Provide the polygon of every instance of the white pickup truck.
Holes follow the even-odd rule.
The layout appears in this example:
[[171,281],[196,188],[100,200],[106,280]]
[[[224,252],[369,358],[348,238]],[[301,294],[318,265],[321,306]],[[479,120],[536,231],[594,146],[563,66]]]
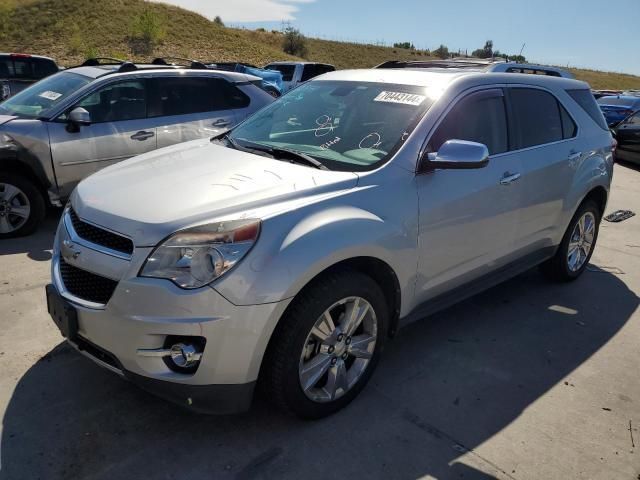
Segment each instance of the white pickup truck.
[[283,94],[298,86],[298,85],[324,73],[331,72],[336,70],[333,65],[313,62],[274,62],[263,67],[268,70],[275,70],[281,72],[283,77]]

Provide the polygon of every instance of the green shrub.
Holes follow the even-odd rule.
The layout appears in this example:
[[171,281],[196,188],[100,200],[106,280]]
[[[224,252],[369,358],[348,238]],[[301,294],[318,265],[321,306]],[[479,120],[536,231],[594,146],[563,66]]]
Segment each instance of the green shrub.
[[136,53],[145,54],[151,53],[156,46],[162,42],[166,34],[163,18],[156,12],[149,8],[145,8],[141,13],[134,18],[131,27],[131,33],[130,42],[132,50]]
[[285,29],[282,47],[284,52],[296,56],[303,57],[307,54],[306,39],[300,32],[299,30],[289,26]]

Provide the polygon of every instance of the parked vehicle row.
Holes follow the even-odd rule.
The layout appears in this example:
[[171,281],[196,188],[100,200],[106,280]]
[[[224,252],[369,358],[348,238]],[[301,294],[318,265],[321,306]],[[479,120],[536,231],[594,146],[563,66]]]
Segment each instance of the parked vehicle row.
[[601,97],[597,100],[609,126],[614,127],[632,114],[640,110],[640,97],[628,95],[618,95],[614,96],[605,96]]
[[[254,109],[254,98],[268,105],[231,130],[159,150],[107,167],[81,182],[73,192],[57,230],[52,259],[52,283],[46,291],[49,312],[68,342],[100,365],[165,398],[198,412],[229,413],[248,409],[258,383],[277,406],[305,418],[320,418],[343,408],[356,397],[369,381],[387,343],[398,327],[476,293],[538,264],[554,280],[571,281],[582,275],[593,252],[609,192],[613,166],[611,133],[587,84],[557,75],[486,72],[460,68],[395,68],[331,72],[304,83],[292,93],[274,101],[246,77],[232,72],[155,70],[144,67],[100,66],[59,73],[1,107],[24,117],[7,120],[17,144],[30,130],[53,129],[52,141],[28,142],[41,151],[66,152],[53,160],[63,179],[61,188],[69,188],[78,178],[63,180],[78,165],[100,164],[104,156],[95,156],[96,139],[73,142],[82,132],[90,136],[96,117],[113,120],[106,112],[145,112],[144,121],[108,142],[140,145],[166,131],[183,130],[165,118],[149,125],[150,113],[187,107],[193,87],[176,101],[177,86],[165,89],[162,82],[223,80],[230,110]],[[46,155],[35,162],[46,168]],[[62,85],[83,83],[66,91]]]
[[44,217],[46,204],[62,205],[80,180],[104,167],[155,149],[199,138],[207,138],[231,127],[275,99],[262,89],[262,78],[226,71],[182,67],[174,65],[138,64],[91,59],[83,66],[72,68],[48,77],[0,104],[0,206],[0,238],[27,234],[33,231]]

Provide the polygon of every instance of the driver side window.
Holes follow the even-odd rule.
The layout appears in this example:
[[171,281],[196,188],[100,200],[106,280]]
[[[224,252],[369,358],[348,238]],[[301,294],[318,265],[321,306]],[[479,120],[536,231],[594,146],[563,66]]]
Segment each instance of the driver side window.
[[145,84],[142,79],[111,84],[99,89],[76,104],[74,108],[80,107],[85,109],[90,113],[92,123],[98,123],[124,121],[130,120],[143,119],[147,117],[147,102]]
[[432,136],[428,144],[428,152],[437,152],[446,141],[454,139],[477,142],[486,145],[491,156],[508,151],[508,136],[506,110],[502,89],[493,89],[473,93],[459,101],[447,115]]

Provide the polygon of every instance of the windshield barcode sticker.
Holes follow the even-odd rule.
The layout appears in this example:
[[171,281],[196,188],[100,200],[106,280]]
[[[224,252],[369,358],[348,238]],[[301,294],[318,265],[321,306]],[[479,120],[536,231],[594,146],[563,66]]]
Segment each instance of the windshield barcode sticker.
[[379,102],[383,102],[417,106],[421,104],[425,100],[426,96],[422,95],[406,93],[402,92],[392,92],[382,91],[373,101]]
[[62,95],[63,94],[57,92],[51,91],[45,91],[38,95],[39,96],[46,99],[54,101],[61,97]]

